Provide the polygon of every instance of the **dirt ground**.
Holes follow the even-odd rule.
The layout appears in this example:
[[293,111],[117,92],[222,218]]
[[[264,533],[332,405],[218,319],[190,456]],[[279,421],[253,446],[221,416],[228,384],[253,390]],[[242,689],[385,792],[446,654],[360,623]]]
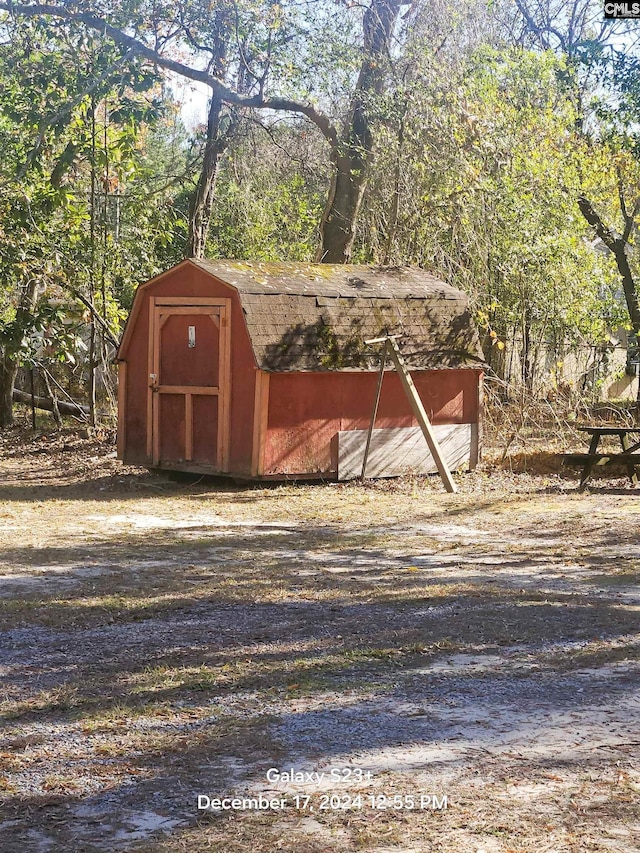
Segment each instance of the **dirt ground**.
[[620,480],[599,480],[580,494],[575,473],[558,471],[551,455],[513,456],[514,471],[487,462],[475,473],[456,475],[460,493],[447,496],[437,478],[368,483],[240,487],[227,483],[179,483],[118,463],[112,444],[66,434],[31,437],[16,429],[0,434],[0,851],[146,851],[303,851],[436,851],[446,853],[576,853],[580,851],[640,851],[640,627],[640,490]]

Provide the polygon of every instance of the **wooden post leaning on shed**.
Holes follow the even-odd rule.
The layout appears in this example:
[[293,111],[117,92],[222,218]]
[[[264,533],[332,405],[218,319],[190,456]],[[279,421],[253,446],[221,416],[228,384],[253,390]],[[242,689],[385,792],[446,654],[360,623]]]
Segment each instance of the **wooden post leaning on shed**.
[[[361,478],[364,482],[366,472],[366,468],[374,426],[378,410],[388,350],[389,348],[389,340],[385,338],[385,341],[382,355],[374,405],[371,420],[368,431],[363,460]],[[364,343],[372,343],[368,341]]]
[[414,383],[405,363],[396,341],[397,336],[393,335],[365,341],[367,345],[385,342],[385,347],[379,382],[375,407],[367,441],[363,466],[363,479],[365,470],[367,456],[379,399],[384,368],[387,352],[391,357],[414,414],[420,426],[447,492],[455,493],[457,488],[446,463],[445,459]]

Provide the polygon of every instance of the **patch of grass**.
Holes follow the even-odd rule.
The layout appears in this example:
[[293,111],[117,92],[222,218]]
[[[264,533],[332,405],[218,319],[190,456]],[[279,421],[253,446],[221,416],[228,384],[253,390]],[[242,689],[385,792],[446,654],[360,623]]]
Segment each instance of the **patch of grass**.
[[63,685],[51,689],[39,691],[30,697],[16,700],[8,699],[0,702],[0,716],[8,720],[16,719],[27,715],[40,714],[47,714],[53,712],[68,712],[79,706],[83,700],[77,687],[72,685]]
[[87,734],[125,729],[133,721],[145,718],[157,719],[162,718],[171,718],[175,712],[169,703],[161,703],[147,702],[145,703],[120,703],[105,709],[98,709],[90,713],[75,716],[81,731]]
[[375,660],[391,661],[398,655],[398,650],[391,648],[377,648],[365,647],[346,650],[343,657],[348,661],[364,661]]
[[15,772],[21,770],[24,765],[24,758],[21,756],[11,752],[0,752],[0,764],[5,772]]
[[152,693],[156,691],[176,690],[183,689],[189,691],[194,691],[210,690],[218,685],[221,679],[225,678],[224,667],[214,668],[204,665],[194,667],[178,667],[160,666],[146,670],[137,676],[134,681],[134,685],[131,689],[131,693]]
[[194,605],[193,597],[168,593],[168,594],[143,597],[120,594],[71,598],[32,599],[8,599],[0,602],[0,623],[5,630],[26,625],[36,625],[53,628],[86,628],[109,624],[147,620],[161,616],[167,613],[186,609]]
[[49,794],[56,794],[67,795],[75,793],[82,793],[84,786],[83,781],[74,776],[67,776],[55,774],[46,775],[41,784],[42,789]]

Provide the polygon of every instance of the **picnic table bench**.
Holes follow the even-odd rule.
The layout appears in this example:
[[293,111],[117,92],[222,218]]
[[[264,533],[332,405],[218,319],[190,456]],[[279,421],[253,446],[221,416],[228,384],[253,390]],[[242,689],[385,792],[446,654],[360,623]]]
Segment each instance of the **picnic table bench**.
[[[640,466],[640,427],[582,426],[577,429],[591,436],[588,453],[570,453],[562,454],[563,463],[570,465],[582,465],[582,471],[580,481],[580,488],[585,486],[592,473],[594,467],[614,464],[621,464],[625,466],[632,484],[638,484],[636,466]],[[620,452],[598,452],[599,443],[603,436],[619,436],[621,448]],[[632,443],[629,436],[636,436],[636,441]]]

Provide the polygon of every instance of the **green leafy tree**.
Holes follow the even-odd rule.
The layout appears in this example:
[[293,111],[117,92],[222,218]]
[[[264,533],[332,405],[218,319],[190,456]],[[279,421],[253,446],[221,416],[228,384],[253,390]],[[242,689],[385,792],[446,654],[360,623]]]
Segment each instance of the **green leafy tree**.
[[533,388],[541,368],[552,374],[569,349],[605,340],[608,328],[619,320],[614,297],[616,289],[611,264],[586,241],[583,221],[574,199],[583,174],[597,165],[588,146],[575,147],[575,108],[561,86],[562,67],[551,53],[478,48],[459,69],[457,76],[436,75],[440,83],[434,85],[433,68],[426,68],[422,82],[418,74],[402,108],[402,123],[390,124],[386,134],[398,165],[396,174],[377,172],[368,205],[368,230],[372,235],[368,258],[390,262],[410,261],[438,271],[471,294],[484,330],[484,353],[499,375],[511,373],[504,357],[517,352],[521,381]]
[[[153,167],[145,164],[141,149],[143,129],[159,119],[160,91],[152,92],[156,81],[122,50],[87,36],[84,30],[60,29],[40,20],[33,22],[7,22],[11,34],[0,50],[0,139],[4,155],[0,169],[3,191],[0,196],[2,301],[0,311],[0,426],[12,422],[12,392],[18,366],[33,359],[29,341],[41,326],[42,308],[51,292],[62,292],[89,312],[89,353],[87,368],[91,400],[95,395],[94,371],[102,363],[106,376],[107,346],[116,342],[122,307],[130,297],[133,281],[164,266],[162,251],[169,255],[177,217],[162,204],[148,205]],[[63,328],[51,331],[51,340],[63,340]],[[48,314],[51,325],[60,322],[58,313]],[[158,189],[155,197],[159,202],[164,193]]]
[[[640,283],[635,239],[640,211],[639,153],[637,122],[640,106],[639,39],[635,21],[620,20],[613,22],[603,20],[601,5],[591,0],[546,0],[542,3],[517,0],[514,20],[522,40],[551,51],[560,58],[565,72],[562,80],[566,94],[577,107],[574,140],[575,147],[582,150],[586,141],[599,161],[599,181],[593,181],[591,171],[583,170],[581,183],[575,194],[576,204],[588,226],[610,253],[616,265],[628,314],[625,324],[636,339],[640,337]],[[640,403],[640,384],[637,397]]]

